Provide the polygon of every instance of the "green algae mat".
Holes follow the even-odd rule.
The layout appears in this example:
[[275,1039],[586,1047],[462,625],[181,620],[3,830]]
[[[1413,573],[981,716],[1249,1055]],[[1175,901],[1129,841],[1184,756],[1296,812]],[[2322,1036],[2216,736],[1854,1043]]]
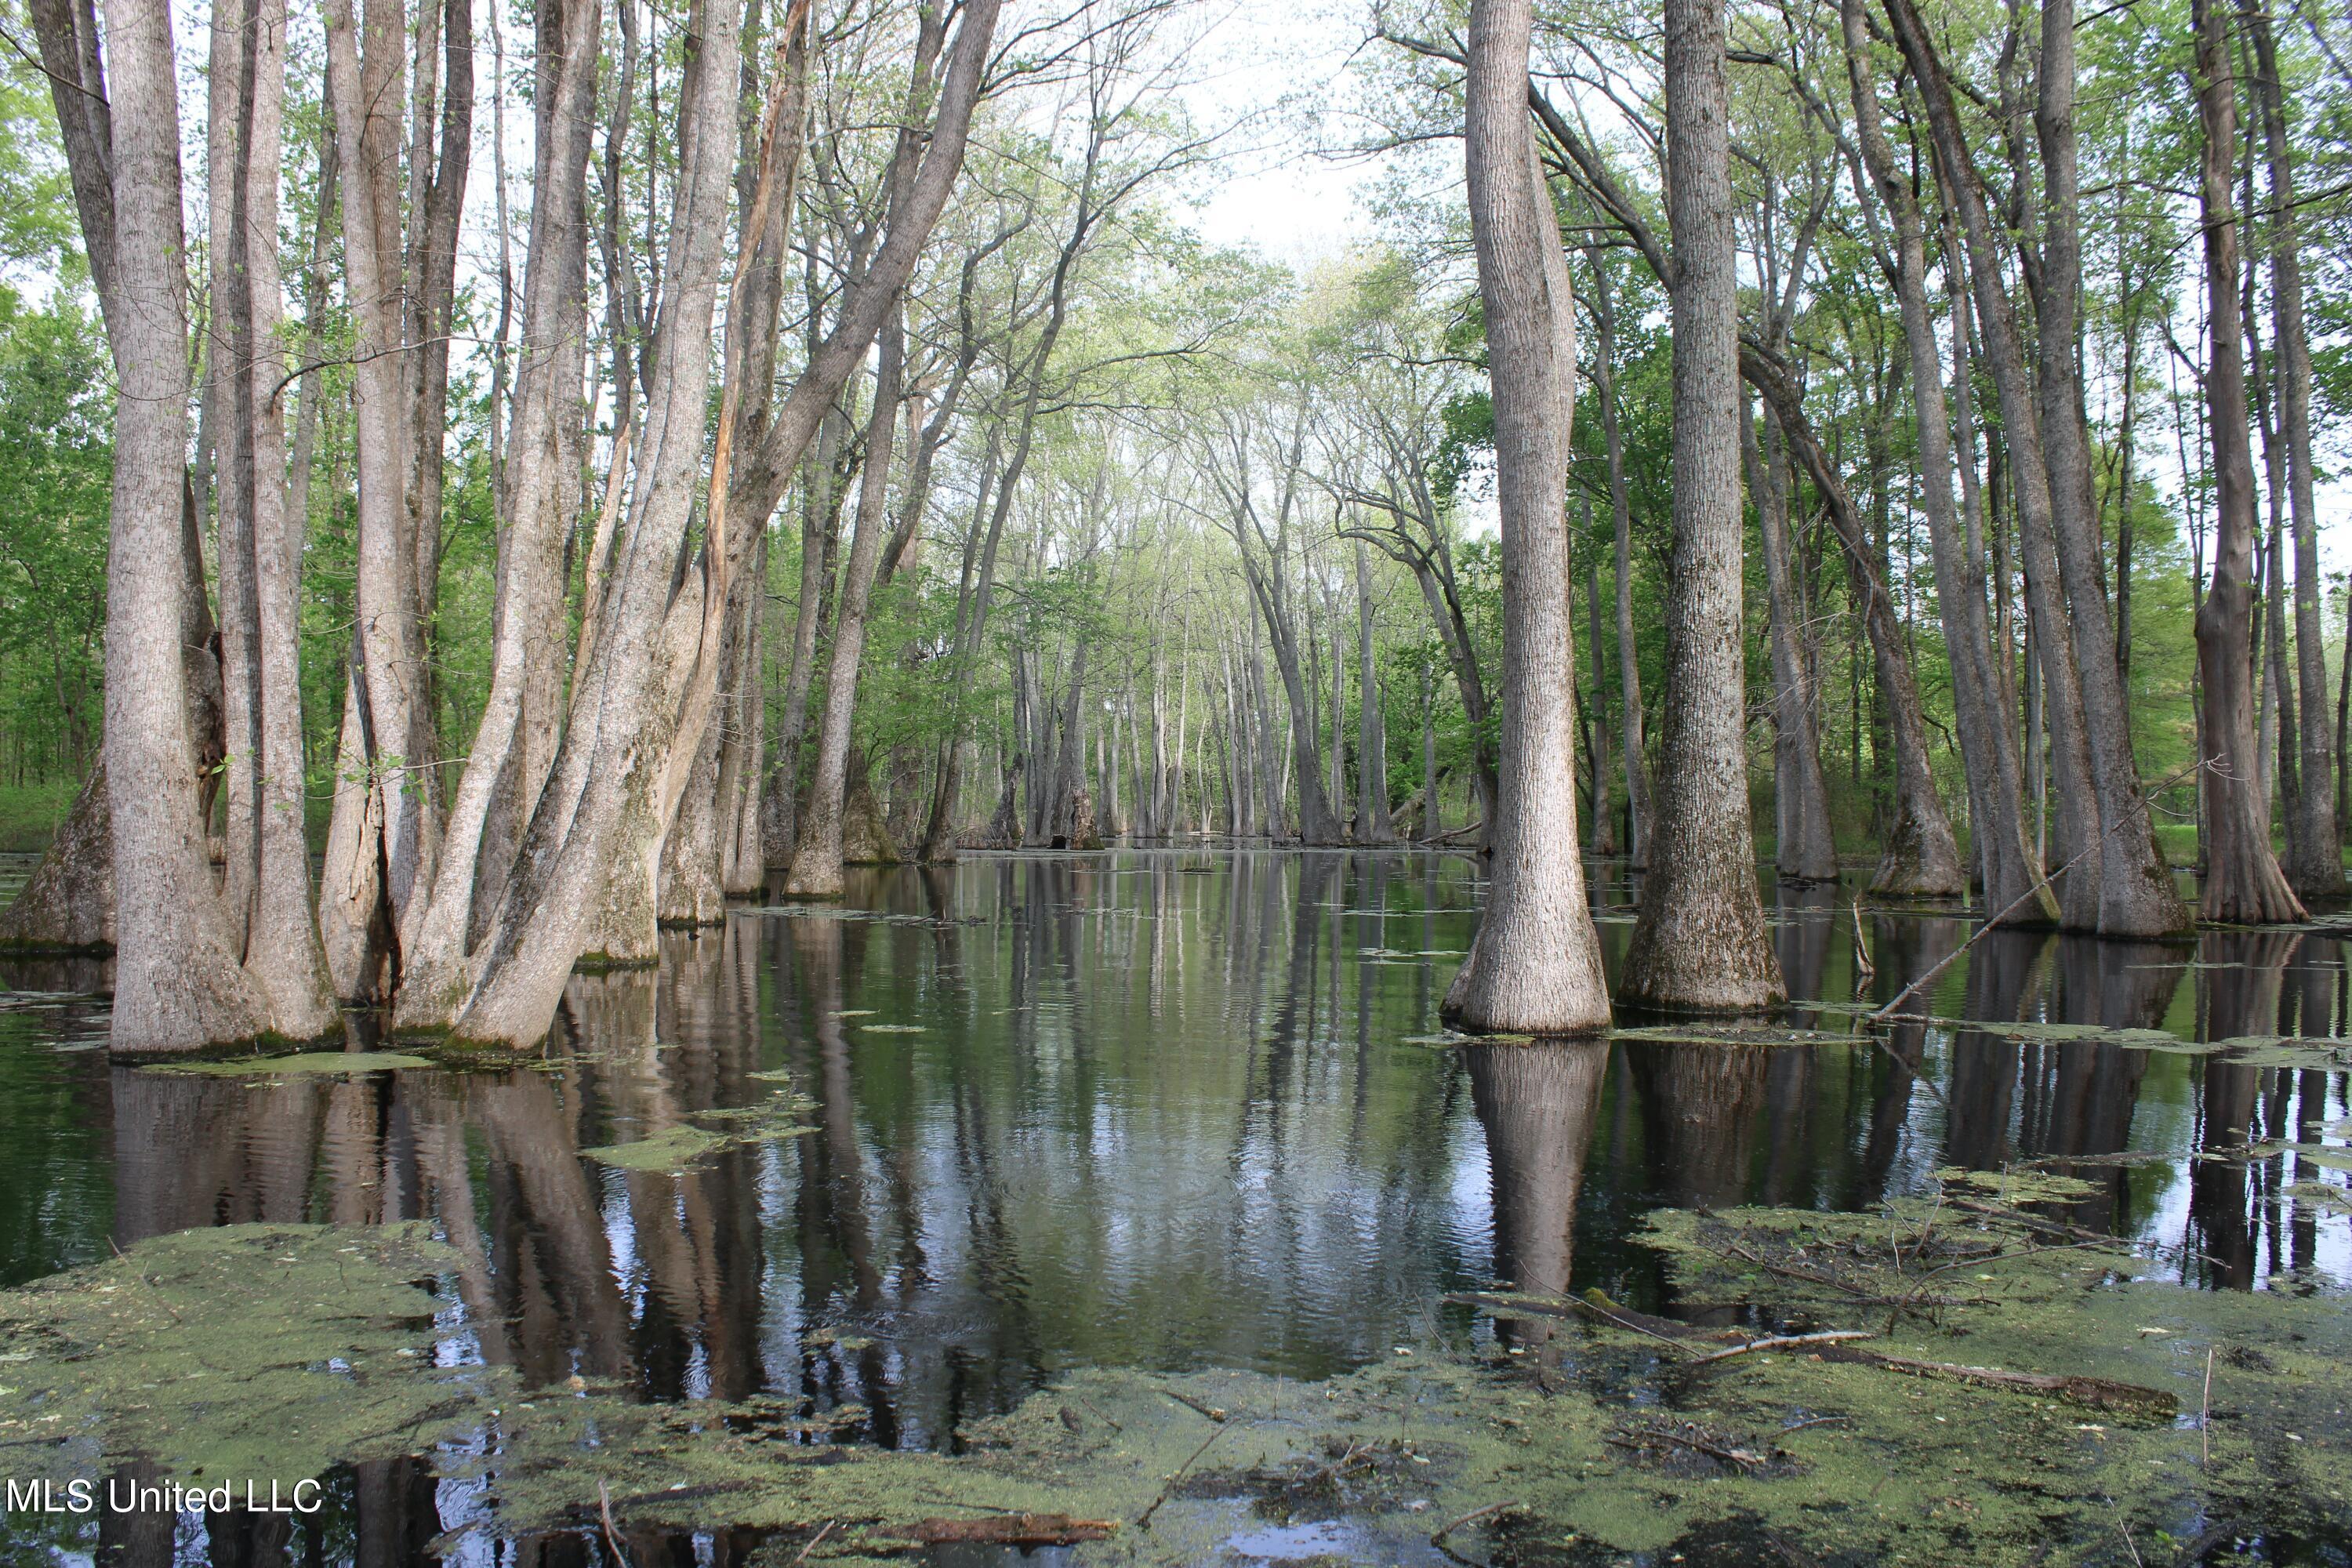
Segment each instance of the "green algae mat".
[[624,1528],[763,1526],[776,1563],[900,1558],[947,1543],[1064,1547],[1082,1564],[1300,1561],[1594,1566],[1620,1563],[2146,1564],[2227,1561],[2259,1535],[2268,1561],[2335,1561],[2352,1531],[2352,1319],[2340,1297],[2195,1291],[2145,1276],[2147,1264],[2059,1216],[2086,1189],[2061,1176],[1943,1173],[1930,1194],[1855,1215],[1770,1209],[1657,1212],[1647,1229],[1682,1316],[1653,1317],[1606,1299],[1468,1293],[1469,1337],[1391,1347],[1354,1373],[1310,1384],[1237,1372],[1076,1371],[1002,1416],[965,1424],[957,1455],[888,1452],[832,1440],[854,1412],[813,1413],[792,1395],[653,1405],[589,1383],[524,1390],[495,1370],[434,1366],[433,1282],[454,1260],[422,1227],[240,1226],[160,1237],[109,1262],[0,1294],[0,1436],[16,1471],[68,1479],[133,1454],[184,1473],[302,1479],[335,1460],[416,1452],[492,1488],[496,1533],[599,1530],[606,1508]]

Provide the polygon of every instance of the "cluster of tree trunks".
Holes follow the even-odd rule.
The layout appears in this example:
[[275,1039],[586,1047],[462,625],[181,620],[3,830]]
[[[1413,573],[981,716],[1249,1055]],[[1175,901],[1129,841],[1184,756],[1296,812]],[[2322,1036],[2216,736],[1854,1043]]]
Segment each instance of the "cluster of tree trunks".
[[[168,0],[32,0],[32,16],[119,378],[103,759],[0,940],[119,950],[115,1034],[125,1048],[173,1048],[265,1034],[307,1038],[334,1027],[339,997],[388,1005],[400,1026],[522,1043],[539,1038],[583,956],[640,962],[663,922],[706,923],[775,864],[795,894],[841,891],[845,861],[895,858],[856,701],[877,597],[913,557],[942,447],[976,364],[998,362],[951,629],[931,653],[976,670],[991,647],[1000,559],[1042,419],[1077,383],[1059,351],[1086,263],[1111,216],[1183,148],[1139,171],[1114,155],[1140,97],[1095,79],[1067,226],[1015,305],[983,321],[976,269],[1034,215],[963,248],[956,341],[910,340],[902,297],[956,182],[985,81],[998,0],[924,6],[912,42],[905,115],[867,196],[805,154],[817,38],[806,0],[793,0],[765,73],[742,37],[761,0],[695,0],[666,240],[644,256],[619,229],[639,43],[633,6],[604,125],[601,225],[591,221],[604,22],[599,0],[534,7],[536,123],[528,253],[510,388],[500,310],[493,500],[499,529],[488,700],[462,752],[438,733],[435,639],[457,241],[474,140],[470,0],[337,0],[325,12],[325,189],[298,331],[279,272],[280,183],[286,160],[285,0],[220,0],[210,19],[204,353],[191,354],[179,105]],[[1948,653],[1971,852],[1965,858],[1936,782],[1928,725],[1879,528],[1810,416],[1791,322],[1836,160],[1787,239],[1768,204],[1758,243],[1762,310],[1743,335],[1722,0],[1670,0],[1664,16],[1664,236],[1530,71],[1528,0],[1476,0],[1462,43],[1395,40],[1462,67],[1469,204],[1493,384],[1503,647],[1482,669],[1423,423],[1352,410],[1352,477],[1318,472],[1318,414],[1203,416],[1191,438],[1250,613],[1218,653],[1196,725],[1191,606],[1172,682],[1159,628],[1129,667],[1081,618],[1014,648],[992,817],[973,823],[983,718],[958,681],[949,723],[889,748],[889,801],[908,847],[950,859],[961,841],[1088,848],[1111,831],[1390,843],[1405,817],[1442,837],[1433,709],[1443,670],[1471,735],[1468,790],[1494,869],[1487,917],[1446,1005],[1475,1029],[1580,1031],[1609,1017],[1579,852],[1622,849],[1647,873],[1619,993],[1629,1005],[1738,1011],[1783,993],[1753,857],[1745,701],[1744,546],[1752,513],[1764,576],[1779,875],[1796,883],[1839,876],[1799,543],[1801,499],[1820,511],[1837,555],[1889,774],[1876,892],[1960,898],[1975,884],[1990,919],[2143,941],[2178,937],[2192,915],[2174,889],[2132,750],[2127,433],[2112,601],[2078,357],[2084,310],[2072,0],[2045,0],[2030,110],[2015,108],[2011,173],[2037,194],[2019,222],[1992,194],[1956,83],[1915,0],[1840,0],[1851,144],[1838,143],[1900,317],[1933,584]],[[2253,923],[2298,919],[2304,899],[2341,896],[2341,728],[2327,724],[2295,162],[2263,16],[2195,15],[2209,361],[2204,371],[2215,479],[2215,556],[2196,613],[2203,915]],[[1587,571],[1591,722],[1580,724],[1565,486],[1578,353],[1574,291],[1547,170],[1561,174],[1666,287],[1674,346],[1671,549],[1654,779],[1633,656],[1631,492],[1608,260],[1584,247],[1612,548],[1614,637],[1603,637],[1602,582]],[[331,817],[320,887],[304,839],[298,605],[335,228],[352,329],[356,577]],[[1424,682],[1422,788],[1391,798],[1372,551],[1410,573],[1435,637]],[[2259,133],[2273,361],[2251,332],[2235,192],[2242,94]],[[802,548],[789,629],[764,604],[771,521],[799,477]],[[810,303],[803,364],[775,395],[794,223],[830,226],[803,237]],[[589,244],[603,247],[609,363],[585,356]],[[2007,549],[2019,552],[2029,648],[2021,735]],[[2259,416],[2273,510],[2266,589],[2250,429]],[[1979,459],[1971,382],[1993,387],[1998,437]],[[1309,521],[1318,488],[1341,505],[1339,543]],[[1618,752],[1612,767],[1604,643],[1614,643]],[[592,443],[582,408],[614,400],[610,443]],[[1939,265],[1953,315],[1939,334],[1928,279]],[[2284,802],[2288,856],[2271,850],[2273,792]],[[1890,121],[1915,129],[1926,166],[1890,141]],[[713,364],[719,289],[730,276],[722,357]],[[784,668],[777,731],[764,670]]]
[[[543,1036],[578,959],[649,960],[664,901],[683,895],[696,915],[759,870],[751,823],[758,745],[725,745],[714,710],[756,690],[757,596],[747,581],[783,483],[883,326],[955,182],[994,33],[994,0],[963,6],[950,48],[941,9],[926,11],[878,239],[773,416],[766,408],[789,166],[798,165],[807,5],[793,8],[757,131],[738,135],[739,3],[704,0],[694,8],[667,251],[643,363],[614,369],[623,416],[585,563],[578,647],[548,637],[566,602],[564,542],[582,500],[586,190],[602,30],[595,0],[539,5],[535,194],[512,408],[497,468],[500,536],[490,693],[462,767],[441,755],[430,679],[455,241],[471,138],[471,6],[425,7],[414,35],[399,0],[348,1],[327,11],[327,87],[351,310],[358,453],[357,605],[324,884],[313,901],[303,830],[295,615],[307,462],[289,465],[282,395],[317,381],[286,354],[277,241],[287,61],[282,0],[215,9],[209,100],[210,332],[198,472],[187,468],[190,387],[176,86],[166,0],[118,0],[107,8],[105,67],[89,0],[45,0],[37,22],[121,387],[116,445],[103,805],[86,800],[51,859],[100,852],[112,868],[114,899],[51,870],[34,883],[47,934],[117,945],[116,1046],[166,1050],[268,1034],[307,1038],[336,1025],[336,996],[390,1001],[396,1023],[524,1044]],[[730,184],[746,216],[729,321],[718,444],[700,484]],[[213,492],[221,564],[217,631],[204,584],[198,479]],[[206,822],[225,823],[222,872],[212,869]]]

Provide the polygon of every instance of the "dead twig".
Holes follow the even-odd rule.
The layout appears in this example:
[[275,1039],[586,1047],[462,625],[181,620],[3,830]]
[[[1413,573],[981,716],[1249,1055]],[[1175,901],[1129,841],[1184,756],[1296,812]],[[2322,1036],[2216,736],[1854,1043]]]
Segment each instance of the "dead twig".
[[1457,1530],[1480,1520],[1504,1512],[1523,1510],[1526,1505],[1519,1500],[1511,1500],[1483,1506],[1460,1516],[1444,1524],[1429,1538],[1433,1546],[1441,1546],[1444,1539]]
[[1869,1331],[1841,1330],[1760,1338],[1698,1357],[1692,1365],[1705,1365],[1760,1351],[1862,1340],[1874,1337]]
[[797,1568],[807,1560],[815,1547],[833,1531],[836,1521],[828,1520],[820,1529],[803,1546],[793,1560],[793,1568]]
[[1136,1521],[1137,1529],[1146,1528],[1158,1509],[1168,1500],[1176,1485],[1206,1450],[1227,1428],[1220,1425],[1217,1429],[1209,1434],[1176,1471],[1169,1477],[1160,1492]]
[[[1622,1428],[1619,1433],[1604,1435],[1602,1440],[1613,1446],[1639,1450],[1661,1442],[1703,1453],[1747,1472],[1765,1462],[1763,1457],[1747,1453],[1682,1435],[1664,1428],[1648,1427]],[[1645,1443],[1635,1439],[1650,1439]]]
[[2210,1468],[2210,1390],[2215,1347],[2209,1346],[2203,1380],[2199,1426],[2200,1434],[2200,1468]]
[[1157,1389],[1160,1393],[1176,1402],[1184,1405],[1211,1421],[1222,1424],[1228,1419],[1228,1414],[1222,1408],[1206,1405],[1173,1389],[1163,1387]]
[[603,1532],[617,1563],[623,1568],[628,1568],[630,1560],[618,1537],[614,1519],[608,1484],[599,1480],[600,1512]]

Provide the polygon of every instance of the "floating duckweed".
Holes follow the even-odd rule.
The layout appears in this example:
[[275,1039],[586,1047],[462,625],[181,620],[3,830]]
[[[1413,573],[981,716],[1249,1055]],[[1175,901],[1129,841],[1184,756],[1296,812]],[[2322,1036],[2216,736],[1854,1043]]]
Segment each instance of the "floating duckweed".
[[441,1369],[418,1352],[432,1342],[436,1299],[415,1283],[455,1269],[457,1258],[419,1221],[378,1227],[257,1224],[184,1231],[141,1242],[118,1258],[0,1293],[0,1357],[8,1363],[0,1399],[0,1442],[15,1451],[14,1470],[63,1480],[132,1455],[152,1460],[176,1478],[293,1482],[316,1476],[335,1463],[415,1452],[496,1402],[497,1375],[485,1368]]
[[159,1063],[142,1068],[147,1072],[234,1077],[360,1074],[390,1070],[430,1068],[436,1064],[425,1058],[400,1052],[307,1052],[285,1056],[191,1059]]

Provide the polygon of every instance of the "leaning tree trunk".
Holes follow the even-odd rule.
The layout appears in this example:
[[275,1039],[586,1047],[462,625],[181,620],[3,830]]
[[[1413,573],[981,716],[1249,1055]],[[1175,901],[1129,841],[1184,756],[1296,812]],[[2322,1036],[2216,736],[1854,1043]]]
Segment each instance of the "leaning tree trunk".
[[189,384],[178,108],[170,16],[166,0],[112,0],[106,5],[114,247],[106,318],[118,380],[108,581],[105,758],[111,818],[118,942],[110,1039],[117,1050],[189,1048],[255,1035],[265,1022],[264,1005],[240,966],[228,916],[209,867],[180,638],[187,565],[182,552]]
[[2200,756],[2207,837],[2207,862],[2201,914],[2208,920],[2263,923],[2300,920],[2305,912],[2286,882],[2270,846],[2269,819],[2258,776],[2251,664],[2252,588],[2250,569],[2256,513],[2238,300],[2240,271],[2238,220],[2231,191],[2231,163],[2236,138],[2236,74],[2223,16],[2210,0],[2194,0],[2200,119],[2203,135],[2200,166],[2210,349],[2206,382],[2215,476],[2215,549],[2210,581],[2194,620],[2203,700]]
[[[598,0],[542,0],[539,12],[533,199],[518,366],[498,509],[501,523],[491,637],[490,685],[451,807],[445,844],[425,917],[407,952],[394,1021],[404,1026],[446,1025],[471,984],[467,959],[486,935],[554,758],[563,720],[563,640],[545,634],[565,616],[565,538],[581,499],[580,342],[585,332],[586,183],[600,26]],[[604,519],[613,516],[631,441],[625,427],[616,433]],[[592,588],[612,526],[598,527],[587,551]]]
[[1666,199],[1672,232],[1673,438],[1673,550],[1666,596],[1666,693],[1655,827],[1640,909],[1620,978],[1621,995],[1635,1004],[1716,1011],[1752,1010],[1780,1000],[1784,987],[1765,925],[1757,885],[1745,752],[1737,284],[1728,150],[1724,13],[1720,0],[1666,0],[1664,66],[1671,169]]
[[1862,0],[1842,0],[1841,15],[1854,105],[1857,138],[1873,183],[1895,227],[1895,279],[1911,370],[1923,510],[1927,518],[1935,579],[1953,680],[1955,716],[1969,798],[1972,846],[1989,916],[2019,923],[2053,923],[2059,912],[2026,844],[2019,761],[1986,622],[1983,593],[1967,561],[1964,536],[1953,504],[1950,437],[1938,346],[1926,296],[1927,253],[1923,225],[1911,187],[1899,174],[1883,130]]
[[[728,532],[732,433],[741,377],[730,374],[711,465],[701,559],[677,581],[694,509],[693,483],[707,426],[710,330],[723,247],[727,185],[727,102],[737,74],[737,11],[730,0],[708,0],[697,15],[702,73],[685,121],[670,261],[630,525],[599,612],[604,627],[577,677],[570,723],[455,1027],[460,1036],[524,1044],[544,1037],[575,961],[598,948],[628,959],[651,956],[657,858],[713,705],[729,579],[744,552]],[[845,291],[835,327],[814,353],[761,445],[757,466],[768,477],[791,470],[903,287],[957,179],[994,30],[998,0],[972,0],[964,9],[919,167],[866,274]],[[937,49],[941,22],[931,14],[917,54]],[[764,158],[759,201],[772,200],[772,163]],[[931,97],[928,68],[917,69],[917,98]],[[778,104],[772,99],[766,135],[772,145]]]
[[1244,566],[1248,583],[1267,630],[1288,708],[1292,759],[1297,774],[1300,841],[1308,846],[1338,845],[1345,838],[1324,787],[1321,759],[1313,720],[1314,705],[1300,661],[1297,633],[1292,625],[1286,595],[1281,591],[1279,558],[1261,567],[1244,553]]
[[1935,786],[1927,749],[1927,728],[1906,643],[1890,595],[1879,575],[1862,519],[1804,414],[1796,385],[1754,347],[1742,347],[1742,370],[1773,406],[1780,424],[1822,498],[1824,510],[1840,541],[1852,596],[1861,610],[1874,656],[1879,693],[1886,708],[1895,769],[1895,805],[1872,891],[1912,898],[1964,896],[1969,887],[1950,824]]
[[800,817],[785,890],[796,896],[838,897],[843,888],[843,807],[847,790],[850,740],[871,592],[878,563],[904,350],[904,333],[895,315],[884,327],[852,542],[842,587],[807,806]]
[[2339,762],[2328,716],[2311,425],[2312,371],[2306,331],[2293,153],[2287,133],[2277,55],[2267,12],[2257,5],[2245,14],[2255,53],[2255,93],[2262,106],[2268,165],[2270,212],[2268,218],[2274,341],[2279,377],[2279,422],[2286,447],[2287,482],[2294,551],[2294,612],[2300,751],[2297,795],[2288,807],[2295,818],[2287,874],[2296,891],[2305,899],[2340,899],[2346,892],[2335,773]]
[[334,984],[344,996],[373,994],[398,984],[401,954],[430,900],[437,794],[430,785],[427,710],[413,516],[410,508],[412,417],[404,358],[404,282],[398,172],[406,24],[400,0],[336,0],[326,12],[328,78],[343,183],[345,273],[356,333],[352,374],[358,489],[352,665],[320,917]]
[[1475,0],[1470,16],[1465,86],[1465,139],[1469,209],[1488,335],[1503,574],[1499,787],[1486,837],[1492,852],[1487,904],[1470,952],[1446,994],[1444,1012],[1469,1029],[1560,1034],[1606,1027],[1611,1016],[1599,945],[1586,897],[1577,827],[1573,647],[1569,595],[1571,563],[1564,505],[1574,380],[1574,308],[1550,196],[1539,170],[1527,105],[1532,0]]
[[[478,976],[453,1024],[461,1037],[526,1043],[544,1035],[574,961],[591,952],[619,962],[649,962],[656,949],[656,880],[663,843],[704,739],[692,700],[715,674],[714,605],[723,604],[729,551],[723,503],[710,509],[700,562],[672,592],[693,511],[710,380],[710,329],[722,258],[740,9],[733,0],[705,0],[693,17],[701,47],[696,93],[681,105],[682,142],[669,258],[635,490],[599,616],[596,644],[576,674],[572,716],[480,958]],[[723,480],[726,423],[716,460]]]
[[1776,870],[1780,880],[1801,883],[1835,881],[1838,874],[1834,841],[1829,818],[1811,684],[1799,644],[1798,611],[1791,582],[1792,548],[1788,531],[1788,494],[1777,441],[1767,447],[1758,442],[1752,411],[1744,396],[1741,402],[1741,441],[1766,572],[1774,691],[1775,750]]
[[2042,442],[2061,573],[2069,608],[2097,797],[2100,846],[2100,935],[2113,937],[2159,937],[2187,931],[2192,923],[2158,844],[2133,752],[2112,619],[2105,596],[2102,544],[2075,357],[2080,288],[2073,0],[2044,0],[2035,124],[2044,165],[2044,217],[2036,341]]
[[[2062,923],[2069,929],[2105,931],[2107,901],[2105,860],[2116,847],[2106,836],[2097,769],[2087,741],[2089,721],[2080,659],[2070,655],[2084,645],[2069,611],[2056,542],[2050,475],[2017,312],[2002,283],[1984,187],[1970,156],[1941,62],[1910,0],[1885,0],[1886,9],[1927,111],[1938,179],[1960,218],[1968,275],[2002,422],[2042,689],[2045,693],[2060,824],[2059,843],[2071,860],[2062,892]],[[2114,671],[2112,639],[2101,633],[2101,651]]]

